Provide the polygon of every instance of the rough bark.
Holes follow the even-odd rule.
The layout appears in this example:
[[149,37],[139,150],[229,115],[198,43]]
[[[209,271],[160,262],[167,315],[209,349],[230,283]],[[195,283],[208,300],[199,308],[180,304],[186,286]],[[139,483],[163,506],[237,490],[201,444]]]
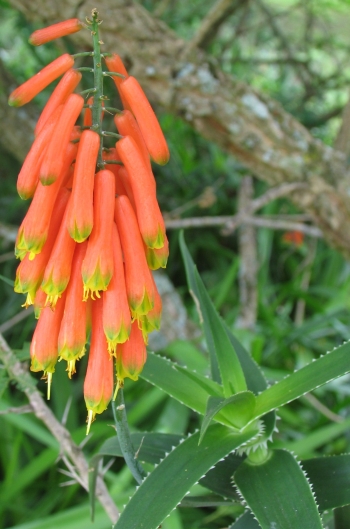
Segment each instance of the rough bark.
[[[130,0],[101,0],[98,7],[103,20],[103,39],[106,51],[117,51],[126,59],[131,71],[142,83],[153,102],[158,103],[185,119],[206,138],[232,154],[258,177],[273,185],[285,182],[306,182],[306,190],[293,192],[290,197],[300,208],[311,214],[330,244],[342,251],[345,256],[350,257],[350,171],[344,154],[334,150],[312,137],[308,131],[276,102],[270,98],[222,72],[213,60],[200,50],[195,50],[182,62],[181,55],[187,44],[182,40],[162,22],[156,19],[140,5]],[[63,0],[59,3],[54,0],[10,0],[10,4],[32,20],[49,23],[73,16],[85,17],[96,4],[90,1]],[[75,41],[88,48],[90,38],[85,30],[73,36]]]

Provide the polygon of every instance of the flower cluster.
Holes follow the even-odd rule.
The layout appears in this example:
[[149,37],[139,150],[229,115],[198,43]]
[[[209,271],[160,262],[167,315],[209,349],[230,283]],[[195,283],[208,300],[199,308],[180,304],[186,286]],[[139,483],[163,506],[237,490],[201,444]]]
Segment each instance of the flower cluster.
[[[75,57],[65,53],[11,93],[8,104],[19,107],[28,102],[53,81],[63,75],[49,99],[35,127],[35,139],[18,176],[17,189],[22,199],[33,198],[18,232],[15,253],[21,261],[16,272],[15,291],[27,295],[25,306],[34,305],[37,321],[30,349],[32,371],[43,371],[48,383],[48,398],[50,398],[50,385],[57,360],[66,360],[69,378],[75,373],[76,362],[84,355],[87,342],[91,333],[88,365],[84,385],[84,395],[88,412],[88,431],[96,413],[104,411],[114,394],[114,362],[116,366],[116,392],[127,376],[136,381],[145,362],[148,333],[159,328],[162,304],[151,271],[167,265],[168,245],[164,223],[156,197],[156,185],[149,158],[162,165],[169,160],[169,151],[157,119],[137,79],[128,75],[119,55],[101,54],[98,27],[100,23],[97,12],[93,10],[91,19],[85,25],[75,18],[34,32],[29,41],[35,46],[87,27],[91,31],[94,51],[82,55],[92,55],[94,68],[73,68]],[[124,110],[118,110],[106,106],[106,97],[103,93],[103,80],[106,75],[112,77],[117,88]],[[86,104],[83,95],[74,93],[82,76],[81,71],[90,70],[94,77],[94,87],[85,91],[89,97]],[[106,112],[113,113],[117,132],[103,132],[103,117]],[[107,149],[102,145],[106,135],[118,138],[115,147]],[[102,58],[108,71],[102,71]],[[82,125],[77,124],[82,114]]]

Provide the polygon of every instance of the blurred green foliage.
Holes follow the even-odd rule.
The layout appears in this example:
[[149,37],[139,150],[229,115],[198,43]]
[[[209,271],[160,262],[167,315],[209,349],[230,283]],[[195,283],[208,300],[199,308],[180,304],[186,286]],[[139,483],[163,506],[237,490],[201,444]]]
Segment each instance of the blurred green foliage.
[[[224,70],[273,97],[323,141],[332,146],[340,124],[341,111],[348,98],[350,35],[350,0],[266,0],[263,5],[250,2],[227,18],[206,48]],[[349,321],[350,264],[324,242],[306,237],[301,247],[285,243],[281,231],[259,228],[258,233],[258,315],[254,331],[238,328],[235,333],[265,370],[268,380],[276,380],[350,338]],[[20,415],[0,415],[0,529],[56,529],[109,528],[111,522],[98,506],[94,525],[90,525],[87,493],[77,485],[63,486],[71,479],[57,471],[65,466],[57,460],[59,453],[56,441],[32,414]],[[236,160],[202,138],[185,123],[172,115],[159,113],[172,155],[169,164],[156,170],[161,208],[167,215],[183,207],[180,217],[230,215],[237,211],[237,195],[241,179],[247,172]],[[350,450],[349,430],[331,419],[344,419],[349,415],[350,394],[347,376],[313,392],[318,401],[304,398],[283,408],[276,443],[306,457],[318,454],[339,454]],[[237,234],[226,236],[217,228],[188,228],[185,235],[192,255],[216,305],[230,327],[234,329],[240,312],[238,279],[239,259]],[[198,416],[144,381],[126,384],[125,393],[131,430],[186,433],[198,427]],[[70,41],[33,49],[26,42],[35,27],[1,1],[0,40],[0,57],[19,84],[64,50],[75,50]],[[75,380],[69,381],[61,363],[55,372],[50,406],[57,417],[62,418],[68,405],[67,426],[78,444],[85,439],[85,408],[82,392],[86,358],[79,363]],[[142,5],[158,16],[185,39],[191,39],[214,2],[207,1],[144,0]],[[163,524],[163,529],[217,529],[228,526],[243,511],[239,505],[195,509],[191,507],[176,510]],[[20,162],[1,149],[0,202],[0,223],[19,225],[27,207],[16,194],[15,184]],[[23,301],[11,288],[17,264],[11,256],[12,244],[0,239],[0,326],[20,312]],[[171,231],[170,236],[171,253],[167,273],[182,296],[191,318],[197,322],[197,316],[187,291],[184,267],[180,256],[177,231]],[[207,354],[200,339],[193,342],[178,341],[169,345],[162,353],[204,373]],[[117,506],[122,507],[134,490],[134,482],[128,470],[117,460],[104,476]],[[22,359],[28,358],[28,346],[34,326],[32,315],[6,330],[5,337]],[[93,425],[93,435],[83,448],[89,457],[106,438],[114,434],[111,411],[107,410]],[[14,385],[4,386],[0,399],[0,409],[26,404],[26,400]],[[262,213],[280,215],[299,213],[286,199],[280,199],[263,208]],[[199,207],[198,198],[210,186],[214,199],[208,207]],[[305,304],[305,317],[296,324],[296,314],[301,302]],[[255,180],[255,196],[267,190],[265,184]],[[36,101],[39,110],[48,95],[46,90]],[[200,495],[204,488],[197,485],[191,493]],[[283,36],[269,22],[269,14]],[[38,387],[45,392],[44,382],[38,380]],[[304,287],[305,274],[309,274],[308,287]]]

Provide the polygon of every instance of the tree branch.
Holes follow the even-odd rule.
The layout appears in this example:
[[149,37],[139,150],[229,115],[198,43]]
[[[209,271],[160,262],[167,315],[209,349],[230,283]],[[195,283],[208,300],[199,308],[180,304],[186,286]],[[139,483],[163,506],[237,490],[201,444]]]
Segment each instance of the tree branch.
[[[350,258],[350,197],[349,190],[350,172],[345,155],[332,149],[316,139],[275,101],[225,73],[202,51],[196,49],[185,62],[181,62],[181,52],[187,45],[163,23],[155,18],[140,5],[130,0],[100,0],[99,9],[104,20],[103,35],[106,51],[118,51],[131,66],[130,72],[138,78],[152,101],[161,104],[187,121],[206,138],[232,154],[256,176],[272,185],[295,182],[305,182],[305,190],[292,192],[291,199],[302,209],[313,216],[314,221],[322,230],[329,243]],[[87,0],[75,7],[70,0],[63,0],[58,3],[54,0],[10,0],[11,5],[18,8],[29,18],[49,23],[75,16],[82,18],[96,5],[91,1]],[[72,36],[73,40],[89,50],[90,45],[88,33],[83,31]]]
[[[56,418],[50,409],[45,403],[41,395],[34,385],[34,382],[29,373],[25,370],[23,366],[17,359],[2,335],[0,333],[0,360],[2,361],[10,376],[19,386],[26,395],[33,412],[42,421],[57,440],[61,449],[68,457],[70,461],[74,463],[75,469],[79,476],[80,481],[84,484],[84,488],[88,491],[88,465],[82,452],[77,445],[73,442],[69,433],[66,429]],[[96,496],[114,524],[119,516],[119,512],[112,499],[102,479],[98,478],[96,490]]]

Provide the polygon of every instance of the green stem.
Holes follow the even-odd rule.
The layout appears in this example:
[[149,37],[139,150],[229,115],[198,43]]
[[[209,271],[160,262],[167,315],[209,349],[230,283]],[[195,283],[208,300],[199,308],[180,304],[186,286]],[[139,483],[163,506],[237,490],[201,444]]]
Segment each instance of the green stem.
[[126,463],[136,481],[141,484],[146,475],[144,469],[135,457],[135,450],[133,446],[128,425],[123,394],[123,390],[120,388],[117,394],[115,403],[112,403],[112,407],[116,429],[122,453]]
[[111,71],[105,72],[104,70],[103,75],[105,76],[109,76],[111,77],[115,76],[119,77],[123,79],[126,79],[125,75],[121,74],[117,72],[113,72]]
[[81,52],[79,53],[73,54],[72,56],[73,58],[89,56],[93,56],[93,52]]
[[119,139],[123,139],[121,138],[125,137],[119,134],[107,131],[102,131],[102,136],[108,137],[106,136],[113,137]]
[[92,108],[92,114],[93,130],[99,134],[101,139],[97,162],[98,169],[103,169],[104,165],[102,155],[103,144],[102,129],[102,111],[103,89],[103,81],[102,60],[100,47],[99,26],[98,12],[93,9],[92,18],[91,31],[93,42],[93,47],[94,53],[93,57],[94,69],[94,82],[95,90]]

